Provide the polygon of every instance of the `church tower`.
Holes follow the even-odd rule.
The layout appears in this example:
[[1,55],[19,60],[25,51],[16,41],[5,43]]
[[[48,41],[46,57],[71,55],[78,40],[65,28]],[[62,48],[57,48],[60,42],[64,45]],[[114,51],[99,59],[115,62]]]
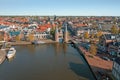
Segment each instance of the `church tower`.
[[67,42],[68,41],[67,36],[67,24],[65,25],[64,36],[64,42]]
[[56,26],[55,33],[55,41],[58,42],[59,42],[59,37],[58,28]]

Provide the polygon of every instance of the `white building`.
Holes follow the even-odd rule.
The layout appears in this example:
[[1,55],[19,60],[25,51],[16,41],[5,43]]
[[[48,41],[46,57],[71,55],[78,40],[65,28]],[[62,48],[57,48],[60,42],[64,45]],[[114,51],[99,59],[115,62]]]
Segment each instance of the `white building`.
[[46,39],[50,39],[50,34],[46,32],[39,32],[34,34],[34,39],[37,40]]
[[115,80],[120,80],[120,57],[118,58],[113,62],[113,66],[112,73],[115,78]]

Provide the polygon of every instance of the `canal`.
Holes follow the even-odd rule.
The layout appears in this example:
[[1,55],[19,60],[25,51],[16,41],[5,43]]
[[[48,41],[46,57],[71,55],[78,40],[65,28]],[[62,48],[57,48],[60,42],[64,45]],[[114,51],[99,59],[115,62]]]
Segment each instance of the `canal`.
[[70,44],[43,44],[39,45],[33,45],[19,46],[15,46],[15,47],[17,51],[15,56],[13,59],[9,60],[6,59],[4,63],[0,65],[0,80],[94,80],[94,78],[88,67],[86,63],[82,57],[78,52],[77,50],[73,48]]

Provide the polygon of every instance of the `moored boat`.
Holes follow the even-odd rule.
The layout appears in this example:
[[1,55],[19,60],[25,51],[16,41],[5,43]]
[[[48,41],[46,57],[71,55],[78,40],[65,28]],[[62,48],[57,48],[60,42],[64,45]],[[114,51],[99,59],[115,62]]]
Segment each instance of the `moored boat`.
[[13,47],[9,49],[7,56],[8,59],[12,58],[15,54],[16,52],[15,47],[14,49]]
[[31,43],[33,44],[41,44],[46,43],[42,41],[38,41],[36,40]]

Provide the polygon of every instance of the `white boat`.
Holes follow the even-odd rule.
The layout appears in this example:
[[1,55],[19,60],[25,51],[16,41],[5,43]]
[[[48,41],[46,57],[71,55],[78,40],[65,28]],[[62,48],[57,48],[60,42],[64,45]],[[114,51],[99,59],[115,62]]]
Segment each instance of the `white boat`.
[[33,44],[41,44],[46,43],[42,41],[38,41],[36,40],[31,43]]
[[15,54],[16,52],[15,47],[14,49],[13,47],[9,49],[7,56],[8,59],[12,58]]

